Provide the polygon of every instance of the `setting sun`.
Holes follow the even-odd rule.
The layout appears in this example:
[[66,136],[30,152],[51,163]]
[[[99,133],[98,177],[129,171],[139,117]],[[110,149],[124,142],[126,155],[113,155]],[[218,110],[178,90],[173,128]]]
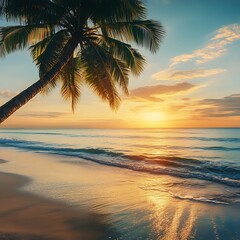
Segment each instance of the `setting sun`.
[[160,122],[164,120],[164,118],[165,118],[163,113],[161,112],[145,112],[141,114],[141,117],[144,121],[149,122]]

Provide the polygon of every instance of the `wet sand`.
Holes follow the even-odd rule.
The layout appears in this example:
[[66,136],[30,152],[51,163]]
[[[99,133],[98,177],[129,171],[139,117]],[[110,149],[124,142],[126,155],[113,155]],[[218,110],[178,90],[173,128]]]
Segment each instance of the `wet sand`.
[[[238,204],[233,205],[213,204],[175,198],[170,191],[174,189],[180,193],[188,190],[179,185],[180,180],[169,176],[153,175],[140,173],[128,170],[101,165],[73,157],[68,157],[50,154],[38,153],[13,149],[0,148],[0,159],[4,159],[0,165],[0,239],[44,239],[89,240],[93,239],[104,240],[112,239],[119,240],[144,240],[148,239],[175,240],[196,239],[200,240],[225,239],[240,239],[239,222],[240,209]],[[209,189],[204,187],[203,189],[206,193]],[[171,183],[176,182],[176,187]]]
[[[107,239],[106,230],[107,228],[105,224],[101,223],[101,217],[94,214],[87,213],[85,210],[80,211],[62,203],[34,195],[33,194],[24,192],[19,189],[30,182],[30,179],[19,175],[0,172],[0,239],[8,240],[22,239],[26,240],[43,239],[103,239]],[[0,163],[5,163],[5,160],[0,160]]]

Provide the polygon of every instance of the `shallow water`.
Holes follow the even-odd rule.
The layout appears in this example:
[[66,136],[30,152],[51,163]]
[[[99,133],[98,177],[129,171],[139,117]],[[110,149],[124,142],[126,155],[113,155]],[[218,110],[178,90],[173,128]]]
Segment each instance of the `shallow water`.
[[[171,196],[176,198],[219,203],[226,204],[230,204],[239,202],[240,194],[240,129],[140,129],[114,130],[100,129],[65,129],[61,130],[0,130],[0,146],[7,147],[13,147],[30,151],[48,153],[74,157],[70,161],[77,164],[80,158],[105,165],[129,169],[135,171],[144,172],[161,175],[168,175],[177,177],[176,181],[166,183],[164,191],[168,191]],[[180,193],[174,190],[180,186],[184,187],[187,190]],[[157,190],[156,184],[152,186],[144,186],[145,189],[149,188]],[[207,186],[209,189],[207,193],[204,191]],[[191,190],[192,194],[187,194]],[[218,184],[217,187],[213,184]]]
[[32,183],[23,189],[68,203],[72,206],[88,208],[101,215],[105,222],[111,226],[109,230],[109,239],[236,239],[240,238],[239,220],[240,208],[240,129],[206,129],[128,130],[113,130],[82,129],[78,130],[0,130],[0,158],[9,161],[0,166],[3,171],[25,175],[33,179]]

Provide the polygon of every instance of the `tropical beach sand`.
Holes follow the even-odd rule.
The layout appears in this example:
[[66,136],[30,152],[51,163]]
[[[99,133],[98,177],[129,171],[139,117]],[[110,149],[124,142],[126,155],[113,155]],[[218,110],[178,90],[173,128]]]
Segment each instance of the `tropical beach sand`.
[[92,215],[82,211],[75,211],[69,207],[61,203],[54,201],[28,193],[19,190],[19,188],[31,182],[28,178],[14,174],[4,173],[0,172],[0,239],[70,239],[106,239],[106,227],[98,219],[97,215]]
[[[95,197],[96,192],[91,194],[92,186],[99,186],[114,176],[119,178],[120,174],[111,173],[111,169],[106,169],[95,164],[83,163],[83,166],[76,168],[76,165],[68,164],[64,163],[64,158],[62,163],[57,162],[59,157],[43,154],[38,154],[13,150],[1,149],[0,157],[8,160],[0,159],[0,170],[6,172],[0,172],[0,239],[82,239],[109,239],[115,235],[114,230],[109,227],[106,219],[107,213],[95,210],[98,206],[94,206],[94,211],[89,208],[88,201]],[[63,192],[54,191],[62,187],[67,191]],[[113,186],[114,181],[109,182]],[[75,189],[73,185],[77,185]]]
[[[48,154],[28,152],[21,150],[2,148],[0,154],[1,161],[0,170],[0,239],[108,239],[143,239],[172,239],[239,239],[239,205],[233,205],[215,204],[184,200],[174,197],[165,189],[171,184],[173,192],[173,177],[134,172],[129,170],[100,165],[86,161],[74,162],[74,158]],[[183,194],[184,189],[177,190]],[[176,186],[180,185],[178,180]],[[210,187],[203,191],[208,191]]]

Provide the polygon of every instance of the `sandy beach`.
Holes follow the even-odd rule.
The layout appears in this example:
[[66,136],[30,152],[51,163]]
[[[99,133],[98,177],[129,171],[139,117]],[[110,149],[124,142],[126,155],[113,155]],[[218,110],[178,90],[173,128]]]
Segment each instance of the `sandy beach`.
[[[141,203],[145,203],[146,199],[142,199],[137,186],[134,177],[141,179],[143,177],[128,174],[132,172],[128,170],[119,170],[118,168],[106,167],[96,164],[84,161],[79,165],[71,163],[71,157],[66,158],[57,156],[21,151],[14,149],[6,149],[2,148],[0,153],[1,163],[0,167],[1,171],[0,176],[0,239],[72,239],[76,240],[81,239],[118,239],[118,229],[115,228],[113,222],[117,223],[118,227],[125,227],[121,224],[127,224],[111,215],[116,211],[122,219],[121,212],[128,211],[130,204],[134,206],[132,210],[141,208]],[[141,215],[145,215],[144,211]]]
[[[42,197],[26,192],[19,189],[32,181],[29,178],[14,174],[0,172],[0,239],[10,239],[14,240],[21,239],[87,239],[107,239],[106,230],[106,226],[102,223],[100,218],[95,214],[91,214],[86,211],[72,208],[68,205]],[[0,160],[0,163],[7,163],[3,160]]]
[[[145,173],[122,168],[103,165],[74,156],[67,156],[60,154],[48,154],[39,147],[39,151],[26,150],[24,146],[20,148],[6,147],[1,147],[0,156],[1,161],[0,168],[0,239],[70,239],[74,240],[87,239],[145,240],[150,239],[169,240],[204,239],[239,239],[240,235],[239,227],[239,217],[240,211],[239,204],[228,203],[229,199],[237,200],[237,188],[233,188],[205,180],[180,178],[167,175]],[[221,202],[212,196],[221,196]],[[101,158],[100,150],[95,157]]]

